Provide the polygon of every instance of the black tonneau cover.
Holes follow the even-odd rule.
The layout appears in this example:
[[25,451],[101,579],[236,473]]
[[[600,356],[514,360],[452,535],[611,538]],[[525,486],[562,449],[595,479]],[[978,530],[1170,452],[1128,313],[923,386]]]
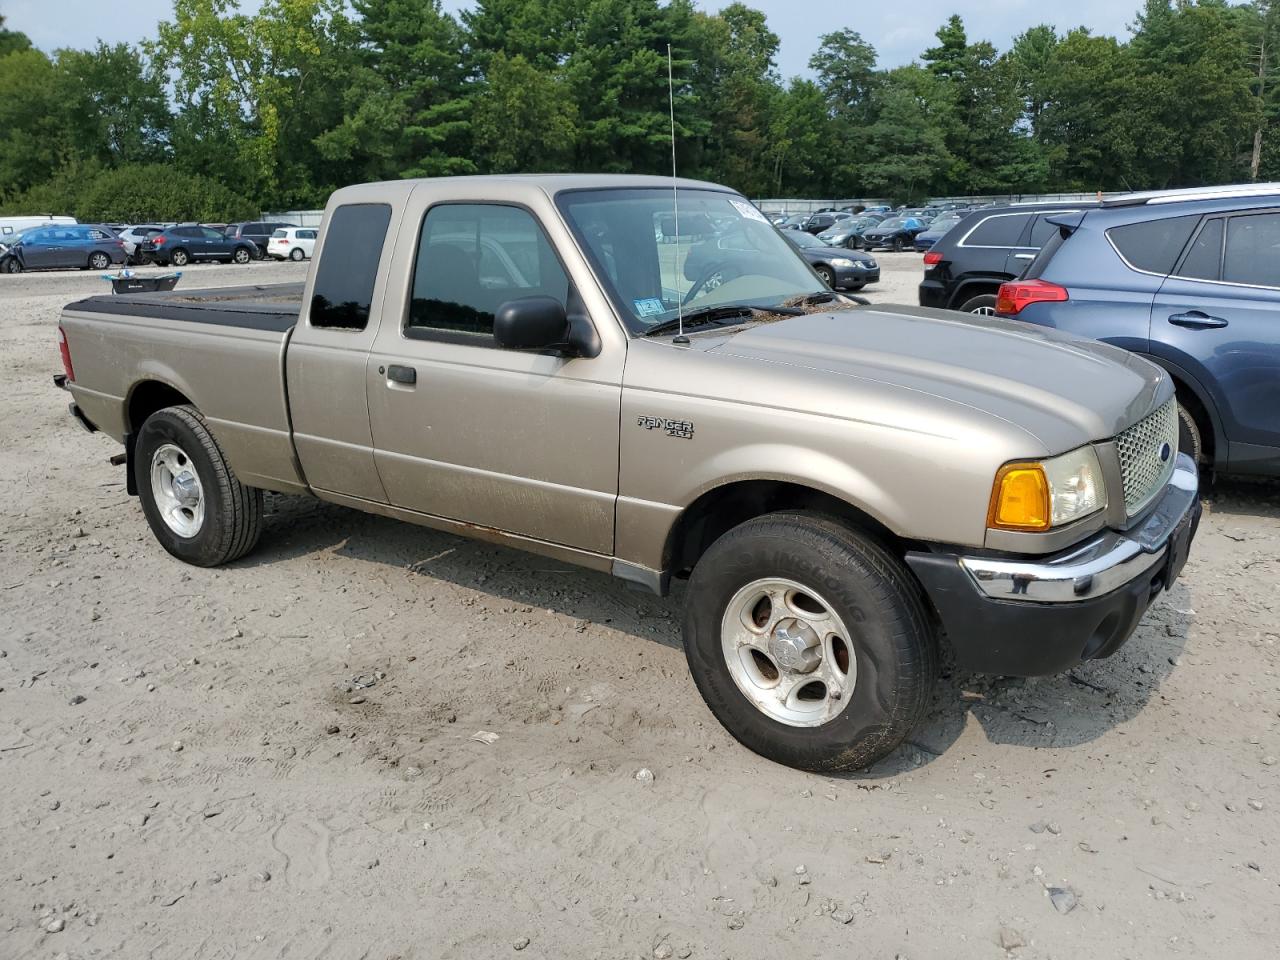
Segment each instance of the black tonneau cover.
[[130,316],[255,329],[285,333],[295,325],[299,317],[304,283],[281,284],[210,288],[206,289],[119,295],[96,295],[67,305],[66,309],[79,312]]

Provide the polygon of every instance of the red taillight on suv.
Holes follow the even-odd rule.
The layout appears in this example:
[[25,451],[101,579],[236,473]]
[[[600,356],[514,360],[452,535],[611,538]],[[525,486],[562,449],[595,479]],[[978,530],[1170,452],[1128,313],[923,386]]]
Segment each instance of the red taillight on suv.
[[158,247],[162,245],[166,242],[166,237],[162,234],[153,236],[150,240],[150,243],[154,246]]
[[68,342],[63,328],[59,325],[58,332],[58,340],[59,350],[65,374],[68,382],[75,382],[75,377]]
[[996,312],[1003,315],[1015,315],[1030,304],[1041,302],[1061,302],[1069,300],[1068,291],[1064,287],[1044,280],[1034,279],[1030,280],[1006,282],[1000,286],[997,298]]
[[943,257],[941,252],[934,251],[930,250],[924,254],[923,261],[926,266],[936,265],[942,261]]

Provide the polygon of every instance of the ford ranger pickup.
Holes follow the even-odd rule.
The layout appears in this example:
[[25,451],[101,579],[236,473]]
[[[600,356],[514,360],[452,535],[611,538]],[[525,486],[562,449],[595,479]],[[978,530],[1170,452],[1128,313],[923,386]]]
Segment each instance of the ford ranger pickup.
[[329,199],[306,284],[93,297],[66,306],[58,334],[73,416],[123,445],[128,484],[160,546],[187,564],[230,564],[256,547],[263,525],[263,491],[305,496],[566,560],[661,594],[685,580],[683,639],[693,679],[713,714],[747,747],[778,762],[810,770],[861,769],[895,749],[927,711],[944,643],[962,668],[1007,675],[1048,675],[1115,652],[1182,568],[1200,516],[1196,466],[1179,449],[1174,385],[1158,366],[1118,348],[1003,319],[918,307],[864,307],[831,291],[753,205],[731,189],[706,183],[632,176],[545,175],[409,180],[341,188]]

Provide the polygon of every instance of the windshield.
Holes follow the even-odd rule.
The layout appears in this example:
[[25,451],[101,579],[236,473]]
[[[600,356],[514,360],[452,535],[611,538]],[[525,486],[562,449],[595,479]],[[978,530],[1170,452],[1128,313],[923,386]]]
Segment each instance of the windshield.
[[799,247],[826,248],[828,244],[813,235],[806,232],[788,231],[791,235],[786,238]]
[[677,232],[672,190],[662,188],[571,190],[558,194],[557,203],[629,329],[638,334],[676,316],[681,303],[685,312],[727,304],[769,307],[822,290],[821,285],[802,258],[755,207],[737,194],[711,190],[681,188],[678,194],[679,222]]
[[902,218],[893,218],[881,222],[878,226],[883,229],[890,230],[902,228],[906,224],[906,220]]
[[945,232],[960,222],[961,217],[944,216],[937,219],[930,224],[930,232]]

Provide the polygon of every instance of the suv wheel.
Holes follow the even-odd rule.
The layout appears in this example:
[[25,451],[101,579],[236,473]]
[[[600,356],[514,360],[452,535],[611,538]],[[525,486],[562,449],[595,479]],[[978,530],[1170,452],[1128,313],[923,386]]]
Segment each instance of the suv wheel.
[[111,262],[109,256],[105,253],[98,251],[94,251],[89,257],[88,264],[91,269],[98,270],[103,270],[109,268]]
[[289,257],[292,261],[299,262],[305,258],[305,252],[300,248],[295,248],[291,250]]
[[997,299],[995,294],[986,294],[973,297],[963,303],[958,310],[962,312],[984,315],[995,315]]
[[693,680],[714,715],[735,738],[761,756],[796,768],[819,771],[855,770],[882,759],[902,742],[925,714],[938,671],[938,646],[918,585],[900,561],[877,543],[834,520],[810,514],[773,514],[748,521],[719,538],[698,562],[690,580],[684,615],[684,645]]
[[1190,455],[1197,465],[1203,465],[1204,455],[1202,436],[1200,427],[1195,417],[1189,409],[1179,400],[1178,405],[1179,427],[1179,451]]
[[234,252],[232,258],[235,263],[243,265],[249,263],[252,258],[248,249],[244,247],[237,247]]
[[189,256],[186,250],[182,248],[174,249],[170,258],[172,265],[180,267],[185,266],[189,261]]
[[893,238],[892,245],[892,252],[902,252],[904,248],[904,243],[902,237],[898,236]]
[[261,490],[243,485],[232,471],[201,415],[189,405],[165,408],[148,417],[140,429],[132,465],[142,508],[154,536],[167,552],[192,565],[212,567],[240,558],[255,546],[261,532],[263,499]]

